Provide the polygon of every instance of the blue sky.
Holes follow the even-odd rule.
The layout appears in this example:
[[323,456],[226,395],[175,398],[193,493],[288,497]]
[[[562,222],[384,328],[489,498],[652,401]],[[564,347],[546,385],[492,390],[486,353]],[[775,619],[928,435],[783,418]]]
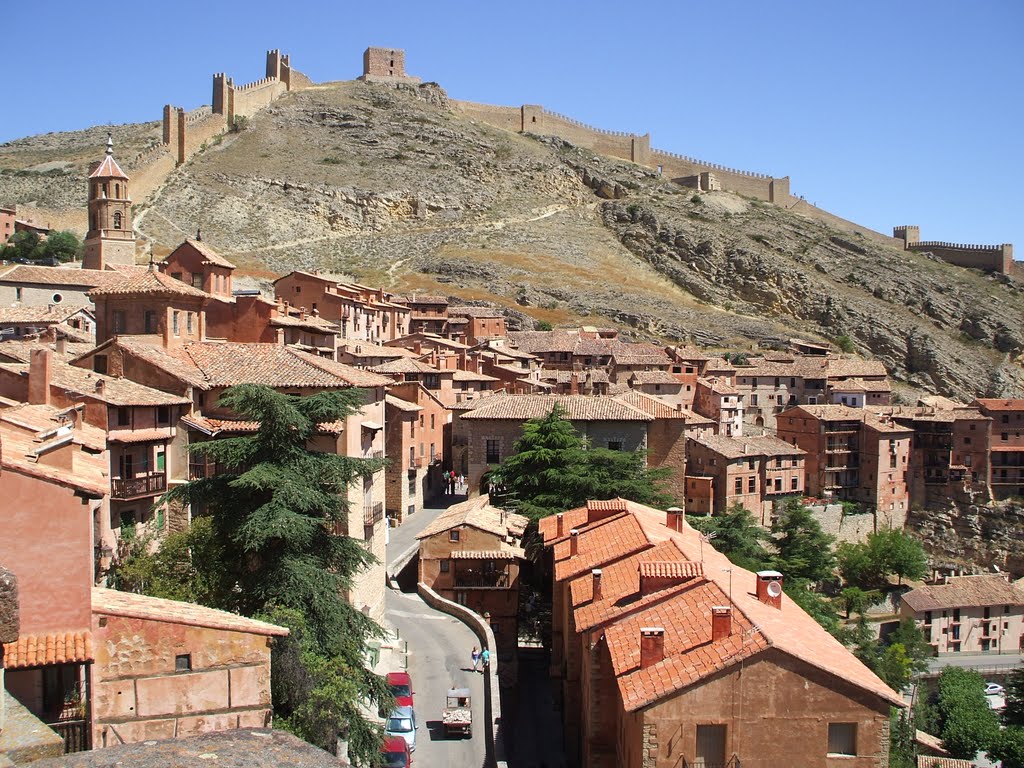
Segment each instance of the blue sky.
[[239,84],[263,77],[265,50],[274,47],[291,54],[293,65],[317,81],[349,79],[360,74],[362,50],[369,45],[405,48],[408,72],[440,83],[453,97],[500,104],[535,103],[606,129],[651,133],[653,146],[738,168],[791,178],[791,190],[833,212],[883,232],[903,223],[920,225],[923,239],[976,243],[1014,242],[1024,260],[1024,141],[1021,131],[1024,108],[1024,4],[1018,0],[921,0],[652,2],[403,2],[262,2],[89,3],[44,1],[5,8],[3,53],[14,76],[8,81],[0,121],[0,142],[35,133],[158,119],[164,102],[191,108],[210,102],[211,73],[225,70]]

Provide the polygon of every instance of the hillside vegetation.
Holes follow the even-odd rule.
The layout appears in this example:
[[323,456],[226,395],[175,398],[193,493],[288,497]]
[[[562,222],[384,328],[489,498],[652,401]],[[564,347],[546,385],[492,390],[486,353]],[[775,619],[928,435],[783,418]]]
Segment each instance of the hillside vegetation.
[[[344,81],[292,93],[251,119],[244,131],[218,139],[174,173],[150,201],[137,201],[136,225],[159,256],[201,226],[204,240],[251,274],[282,273],[295,268],[337,271],[400,291],[423,290],[506,306],[520,322],[616,324],[641,337],[733,348],[796,336],[829,340],[848,335],[860,353],[878,358],[912,388],[969,398],[977,394],[1024,396],[1024,382],[1019,357],[1024,346],[1024,292],[1014,283],[878,244],[874,238],[835,230],[796,213],[727,193],[695,194],[645,168],[594,154],[558,139],[512,134],[470,120],[449,108],[445,93],[435,85],[392,87]],[[39,145],[38,137],[0,146],[0,168],[20,169],[61,158],[60,134]],[[71,144],[76,162],[59,178],[33,180],[32,194],[41,200],[52,183],[52,205],[73,205],[71,184],[79,182],[80,140]],[[8,178],[26,178],[0,170],[0,201],[30,200]],[[152,141],[153,124],[123,127],[125,140],[141,147]],[[84,182],[76,201],[85,210]]]

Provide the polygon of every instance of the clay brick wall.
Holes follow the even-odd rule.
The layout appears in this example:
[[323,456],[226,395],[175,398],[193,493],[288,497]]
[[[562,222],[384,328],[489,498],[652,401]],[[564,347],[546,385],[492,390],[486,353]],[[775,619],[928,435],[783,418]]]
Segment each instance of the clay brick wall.
[[[270,674],[270,649],[267,636],[137,618],[94,614],[92,627],[96,659],[93,675],[93,714],[94,744],[99,747],[146,740],[189,736],[204,732],[234,728],[268,727],[271,721]],[[191,672],[176,671],[176,656],[191,656]]]

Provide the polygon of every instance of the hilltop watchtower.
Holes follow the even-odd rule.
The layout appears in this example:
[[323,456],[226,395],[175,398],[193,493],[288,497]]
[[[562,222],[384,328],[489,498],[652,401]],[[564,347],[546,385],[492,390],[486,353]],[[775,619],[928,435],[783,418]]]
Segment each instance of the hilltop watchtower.
[[407,75],[405,71],[404,50],[375,47],[369,47],[363,53],[363,75],[357,79],[369,82],[396,82],[419,83],[421,79]]
[[108,136],[105,158],[94,165],[89,176],[88,206],[89,228],[84,242],[83,267],[89,269],[104,269],[107,264],[124,264],[131,265],[135,263],[135,240],[132,221],[132,204],[128,190],[128,177],[114,160],[112,138]]

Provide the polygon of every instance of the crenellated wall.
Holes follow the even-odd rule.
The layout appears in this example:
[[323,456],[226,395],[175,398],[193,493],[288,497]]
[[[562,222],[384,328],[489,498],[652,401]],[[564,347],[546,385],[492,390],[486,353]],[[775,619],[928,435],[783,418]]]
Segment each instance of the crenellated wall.
[[962,244],[940,241],[920,241],[920,228],[910,224],[893,228],[893,237],[902,242],[905,249],[916,252],[928,252],[948,263],[964,267],[1015,276],[1019,274],[1019,268],[1014,264],[1012,244],[987,245],[973,244]]
[[780,204],[788,204],[791,200],[789,177],[778,178],[732,168],[671,152],[650,148],[650,134],[638,134],[600,129],[538,105],[523,105],[517,108],[453,100],[453,105],[467,116],[498,128],[518,132],[557,136],[573,143],[601,153],[657,169],[673,180],[704,190],[709,183],[706,174],[711,174],[718,188]]

